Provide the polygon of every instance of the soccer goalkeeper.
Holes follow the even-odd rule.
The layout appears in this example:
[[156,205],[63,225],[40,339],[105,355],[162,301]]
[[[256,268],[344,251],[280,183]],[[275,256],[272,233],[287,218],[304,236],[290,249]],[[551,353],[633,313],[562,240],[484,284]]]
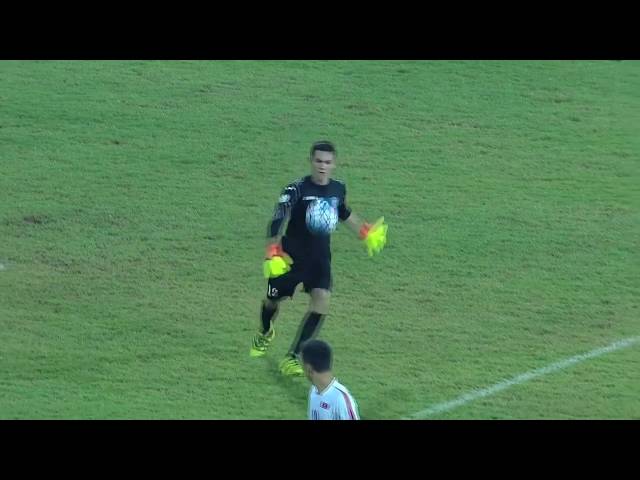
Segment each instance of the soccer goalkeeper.
[[331,175],[336,165],[337,150],[331,142],[319,141],[312,145],[310,153],[311,174],[287,185],[282,192],[267,231],[267,244],[263,272],[268,281],[267,296],[262,302],[260,330],[254,336],[250,354],[253,358],[264,356],[275,336],[274,324],[281,299],[292,297],[298,284],[303,283],[304,291],[310,295],[310,303],[287,354],[280,366],[281,373],[288,376],[303,376],[303,370],[298,357],[303,343],[317,335],[328,312],[332,286],[330,236],[335,229],[339,220],[343,221],[363,242],[370,256],[380,252],[386,243],[387,226],[381,218],[372,225],[361,220],[346,205],[346,188],[344,183],[331,179]]

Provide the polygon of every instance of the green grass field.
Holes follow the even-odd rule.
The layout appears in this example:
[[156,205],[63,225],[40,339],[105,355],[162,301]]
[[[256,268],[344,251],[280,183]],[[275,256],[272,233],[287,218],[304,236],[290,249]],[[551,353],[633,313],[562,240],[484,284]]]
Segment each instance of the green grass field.
[[[383,214],[389,225],[389,244],[380,256],[370,259],[359,241],[343,226],[333,236],[334,291],[331,312],[320,335],[335,347],[335,373],[357,398],[363,419],[398,419],[466,393],[640,333],[640,61],[510,62],[372,62],[104,62],[0,61],[0,419],[181,419],[304,419],[308,382],[281,378],[277,369],[308,303],[303,292],[284,305],[278,319],[276,344],[266,359],[249,359],[248,351],[266,286],[261,267],[266,226],[283,185],[307,173],[310,142],[327,137],[340,149],[336,177],[347,182],[350,207],[371,221]],[[640,343],[594,358],[432,417],[446,419],[491,419],[640,418]]]

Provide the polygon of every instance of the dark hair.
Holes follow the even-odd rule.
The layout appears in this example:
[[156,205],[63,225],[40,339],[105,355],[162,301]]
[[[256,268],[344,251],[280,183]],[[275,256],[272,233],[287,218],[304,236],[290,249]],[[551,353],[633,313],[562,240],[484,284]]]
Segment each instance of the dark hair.
[[324,151],[333,153],[337,158],[337,150],[335,146],[332,142],[325,140],[321,140],[313,143],[311,147],[310,154],[310,159],[312,159],[315,151]]
[[315,372],[322,373],[331,370],[332,360],[332,351],[330,345],[322,340],[312,339],[304,343],[301,350],[302,359],[303,363],[309,364]]

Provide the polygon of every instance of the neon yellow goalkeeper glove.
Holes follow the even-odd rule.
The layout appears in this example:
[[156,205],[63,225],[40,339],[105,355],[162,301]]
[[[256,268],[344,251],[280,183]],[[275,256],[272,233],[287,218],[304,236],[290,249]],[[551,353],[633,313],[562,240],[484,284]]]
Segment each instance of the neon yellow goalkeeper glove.
[[266,259],[263,265],[263,273],[265,278],[273,278],[278,277],[286,273],[291,269],[290,265],[294,263],[289,255],[285,253],[280,244],[272,244],[267,247],[266,254]]
[[365,243],[369,256],[373,256],[374,253],[378,253],[385,247],[387,236],[386,237],[388,226],[384,222],[384,217],[380,217],[373,225],[366,223],[360,228],[360,237]]

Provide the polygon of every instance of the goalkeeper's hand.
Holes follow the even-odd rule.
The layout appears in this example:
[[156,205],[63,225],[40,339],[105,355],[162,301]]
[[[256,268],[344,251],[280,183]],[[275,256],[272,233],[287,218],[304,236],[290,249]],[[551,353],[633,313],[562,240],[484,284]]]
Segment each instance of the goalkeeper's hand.
[[289,255],[285,253],[280,244],[272,244],[267,247],[264,264],[263,265],[263,273],[265,278],[273,278],[278,277],[286,273],[291,269],[290,265],[294,263]]
[[369,256],[373,256],[375,252],[378,253],[383,249],[387,239],[386,235],[388,227],[384,222],[384,217],[380,217],[373,225],[366,223],[360,228],[360,237],[364,242],[368,252]]

